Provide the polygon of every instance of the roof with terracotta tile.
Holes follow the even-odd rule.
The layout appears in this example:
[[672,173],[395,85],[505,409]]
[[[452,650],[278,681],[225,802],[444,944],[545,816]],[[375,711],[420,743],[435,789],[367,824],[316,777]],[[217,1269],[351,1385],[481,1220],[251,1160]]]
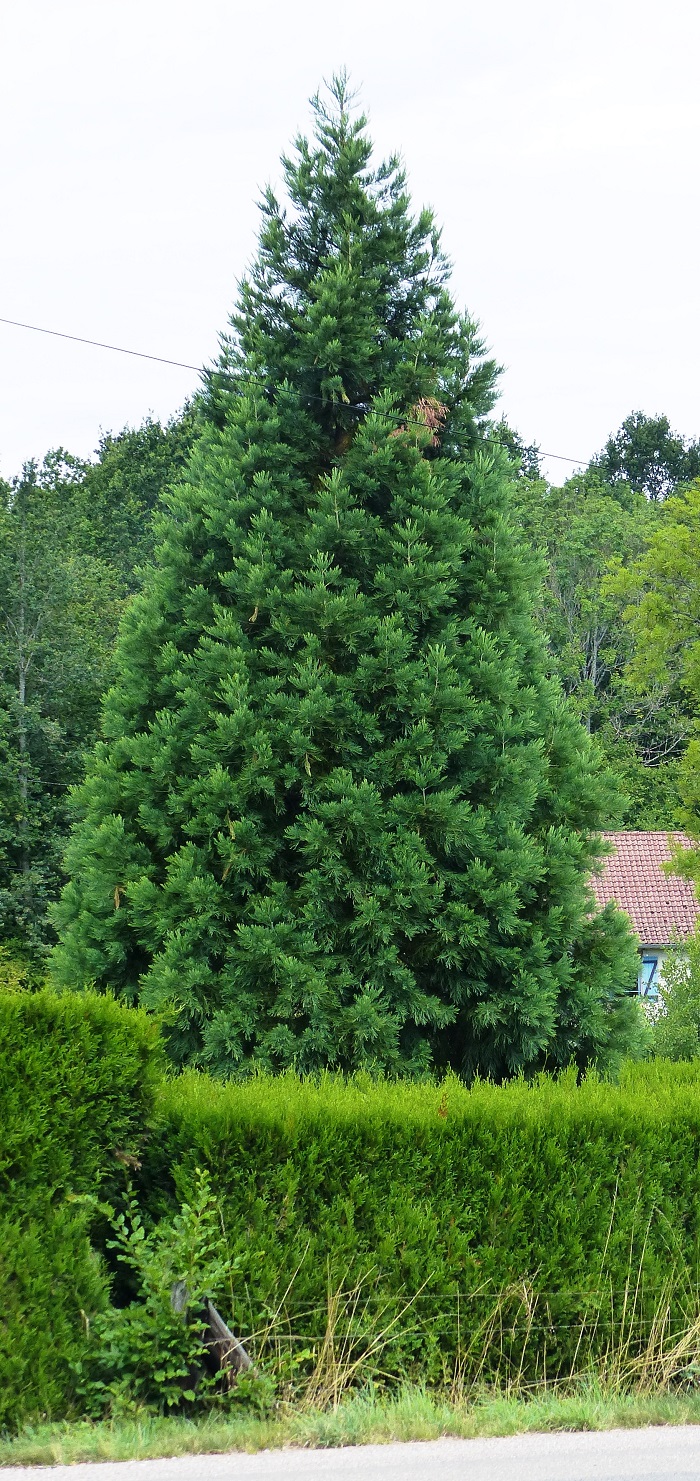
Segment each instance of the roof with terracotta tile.
[[667,875],[662,868],[663,862],[671,857],[670,842],[689,845],[690,841],[682,833],[630,831],[603,834],[604,839],[616,850],[605,859],[601,873],[593,877],[591,883],[597,903],[601,908],[611,900],[628,914],[642,945],[667,945],[676,935],[685,936],[692,931],[700,915],[700,905],[691,883],[674,875]]

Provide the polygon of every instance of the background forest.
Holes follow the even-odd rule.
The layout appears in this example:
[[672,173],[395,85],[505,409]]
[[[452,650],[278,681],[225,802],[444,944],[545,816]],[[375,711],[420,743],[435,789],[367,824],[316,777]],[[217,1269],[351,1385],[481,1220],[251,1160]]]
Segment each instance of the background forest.
[[[62,859],[70,823],[69,796],[99,731],[101,699],[111,677],[112,653],[120,616],[129,597],[147,580],[154,539],[153,516],[163,490],[179,477],[199,426],[211,412],[201,397],[165,426],[153,420],[102,438],[93,462],[82,461],[60,448],[0,488],[0,943],[19,971],[38,969],[55,936],[47,915],[64,882]],[[546,632],[551,661],[585,728],[593,735],[618,779],[618,815],[610,824],[632,828],[665,828],[688,822],[695,802],[690,773],[684,779],[682,761],[692,750],[695,681],[683,666],[688,644],[679,628],[678,591],[693,591],[692,532],[698,525],[694,481],[700,472],[700,442],[688,442],[672,431],[667,418],[634,412],[587,467],[555,486],[541,477],[537,448],[527,448],[504,422],[492,424],[487,435],[507,446],[513,459],[513,505],[516,521],[541,559],[540,623]],[[650,565],[658,564],[660,543],[672,551],[671,587],[676,595],[668,622],[643,607]]]

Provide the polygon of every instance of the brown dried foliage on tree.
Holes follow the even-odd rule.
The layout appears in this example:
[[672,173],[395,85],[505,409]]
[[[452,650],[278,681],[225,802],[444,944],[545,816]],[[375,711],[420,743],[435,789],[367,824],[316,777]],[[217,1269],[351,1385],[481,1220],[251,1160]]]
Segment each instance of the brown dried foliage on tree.
[[410,408],[407,423],[399,426],[388,435],[393,437],[406,433],[412,425],[424,425],[431,434],[429,446],[435,447],[439,446],[440,439],[439,435],[448,413],[448,408],[436,398],[431,396],[419,398],[417,402]]

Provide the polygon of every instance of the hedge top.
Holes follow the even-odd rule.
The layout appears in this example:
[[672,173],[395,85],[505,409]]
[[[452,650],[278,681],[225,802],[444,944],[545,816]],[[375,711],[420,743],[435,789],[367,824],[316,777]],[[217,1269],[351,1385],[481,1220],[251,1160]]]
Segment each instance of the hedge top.
[[103,994],[60,994],[47,990],[36,993],[18,992],[0,993],[0,1203],[20,1201],[25,1210],[35,1197],[50,1198],[59,1190],[94,1192],[109,1171],[116,1168],[115,1152],[135,1156],[152,1118],[155,1090],[163,1068],[158,1025],[144,1013],[127,1009]]
[[164,1082],[158,1099],[159,1114],[173,1127],[207,1128],[213,1142],[249,1128],[277,1128],[294,1137],[332,1123],[342,1128],[367,1126],[371,1122],[423,1131],[443,1129],[450,1136],[469,1126],[488,1126],[492,1129],[542,1122],[581,1123],[607,1120],[620,1116],[627,1124],[637,1116],[647,1124],[652,1119],[680,1116],[700,1124],[700,1063],[676,1064],[660,1061],[626,1065],[617,1084],[591,1073],[579,1081],[575,1069],[554,1077],[542,1074],[529,1081],[522,1077],[500,1085],[478,1080],[469,1087],[452,1074],[439,1083],[380,1080],[361,1074],[350,1078],[328,1073],[304,1079],[290,1072],[280,1076],[261,1074],[242,1082],[221,1082],[196,1071],[186,1071],[175,1079]]

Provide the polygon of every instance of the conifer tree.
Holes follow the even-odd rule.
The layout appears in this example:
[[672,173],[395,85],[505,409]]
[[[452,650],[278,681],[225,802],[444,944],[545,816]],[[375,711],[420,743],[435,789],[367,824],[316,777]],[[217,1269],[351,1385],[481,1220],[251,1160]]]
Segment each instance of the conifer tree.
[[413,216],[398,161],[372,169],[370,141],[341,76],[327,101],[314,99],[315,133],[283,161],[288,204],[266,192],[259,250],[208,387],[209,419],[160,521],[158,555],[149,581],[127,610],[117,651],[119,681],[105,702],[104,733],[78,801],[79,817],[67,860],[71,879],[59,908],[55,975],[68,986],[93,982],[166,1015],[173,1058],[231,1075],[251,1065],[356,1068],[415,1074],[447,1066],[500,1077],[524,1069],[604,1058],[628,1045],[637,1017],[625,991],[634,981],[635,958],[625,924],[612,910],[593,918],[586,883],[609,800],[584,733],[550,677],[530,608],[534,576],[508,521],[509,463],[484,437],[497,374],[470,319],[458,316],[448,290],[448,268],[430,212]]

